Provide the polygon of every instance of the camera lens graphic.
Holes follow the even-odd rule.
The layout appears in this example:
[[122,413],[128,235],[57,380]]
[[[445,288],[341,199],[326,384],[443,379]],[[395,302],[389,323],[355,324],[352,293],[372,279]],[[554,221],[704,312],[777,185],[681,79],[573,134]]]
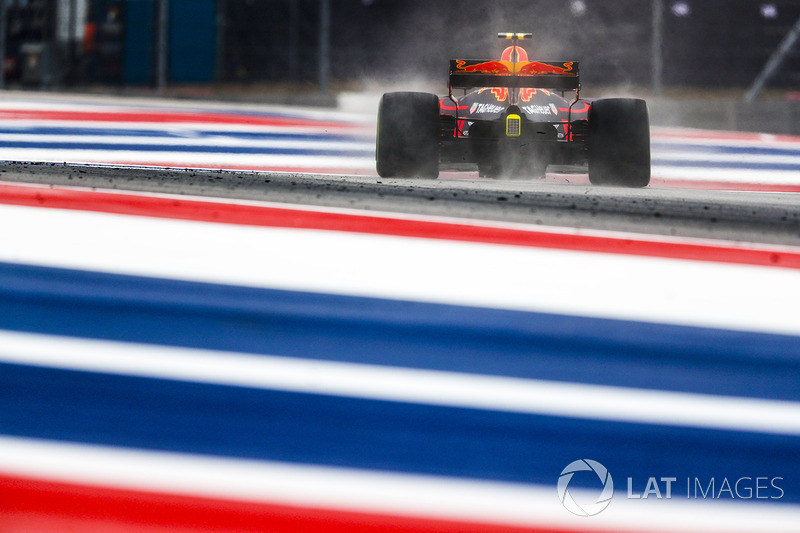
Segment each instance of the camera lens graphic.
[[[597,515],[609,505],[613,495],[613,480],[607,469],[599,462],[589,459],[581,459],[571,463],[561,472],[557,486],[558,496],[563,506],[574,514],[585,517]],[[585,502],[578,502],[570,492],[569,485],[576,472],[590,471],[596,474],[602,489],[601,493],[595,501]]]

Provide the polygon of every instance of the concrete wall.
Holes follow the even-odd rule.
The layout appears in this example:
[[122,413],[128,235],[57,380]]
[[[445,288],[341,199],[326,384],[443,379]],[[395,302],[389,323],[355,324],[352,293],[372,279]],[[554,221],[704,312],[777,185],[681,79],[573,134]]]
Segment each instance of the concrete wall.
[[[666,127],[682,127],[720,130],[762,132],[766,133],[800,135],[800,101],[759,101],[749,104],[740,99],[728,98],[708,98],[686,99],[652,98],[644,96],[648,103],[651,125]],[[338,106],[340,110],[351,112],[376,114],[382,92],[343,92],[338,95]],[[420,88],[414,86],[413,90],[433,91],[428,86]]]
[[734,99],[691,99],[683,100],[656,98],[649,98],[648,103],[652,125],[657,126],[688,127],[697,128],[762,132],[767,133],[800,135],[800,101],[765,101],[749,103]]

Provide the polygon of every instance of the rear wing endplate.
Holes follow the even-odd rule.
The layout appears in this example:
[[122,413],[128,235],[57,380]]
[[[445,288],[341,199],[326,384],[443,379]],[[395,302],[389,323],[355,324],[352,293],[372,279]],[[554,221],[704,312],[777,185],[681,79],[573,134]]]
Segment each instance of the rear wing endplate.
[[528,61],[513,62],[492,60],[450,60],[450,68],[449,83],[451,88],[495,87],[516,88],[540,88],[560,90],[576,90],[580,87],[579,78],[579,65],[578,61],[568,62],[550,62]]

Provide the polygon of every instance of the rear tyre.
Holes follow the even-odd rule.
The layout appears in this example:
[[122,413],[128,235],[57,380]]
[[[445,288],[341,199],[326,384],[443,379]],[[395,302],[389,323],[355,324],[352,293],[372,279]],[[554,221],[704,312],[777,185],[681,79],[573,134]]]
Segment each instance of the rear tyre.
[[439,173],[439,139],[440,133],[439,100],[436,95],[426,93],[404,92],[384,93],[379,108],[376,153],[376,163],[378,174],[383,177],[411,178],[409,177],[437,178]]
[[649,118],[646,102],[640,99],[630,99],[619,98],[595,100],[592,104],[589,115],[589,127],[587,143],[590,183],[597,185],[609,185],[629,187],[645,187],[650,183],[651,170]]

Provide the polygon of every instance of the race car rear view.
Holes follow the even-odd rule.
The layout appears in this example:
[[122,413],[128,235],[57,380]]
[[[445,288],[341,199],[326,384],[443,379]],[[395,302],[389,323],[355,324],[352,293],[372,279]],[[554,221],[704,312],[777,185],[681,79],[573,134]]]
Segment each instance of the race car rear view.
[[[450,60],[449,94],[444,96],[414,92],[384,93],[379,110],[376,155],[378,174],[383,177],[412,177],[437,178],[440,170],[478,170],[481,176],[518,178],[543,176],[549,164],[586,172],[592,184],[643,187],[650,182],[650,146],[648,110],[645,100],[625,98],[588,100],[580,99],[579,62],[552,62],[530,61],[525,50],[518,45],[518,40],[530,38],[530,33],[500,33],[499,37],[512,40],[499,60]],[[465,89],[464,96],[454,97],[454,89]],[[575,91],[573,100],[564,98],[568,91]]]

